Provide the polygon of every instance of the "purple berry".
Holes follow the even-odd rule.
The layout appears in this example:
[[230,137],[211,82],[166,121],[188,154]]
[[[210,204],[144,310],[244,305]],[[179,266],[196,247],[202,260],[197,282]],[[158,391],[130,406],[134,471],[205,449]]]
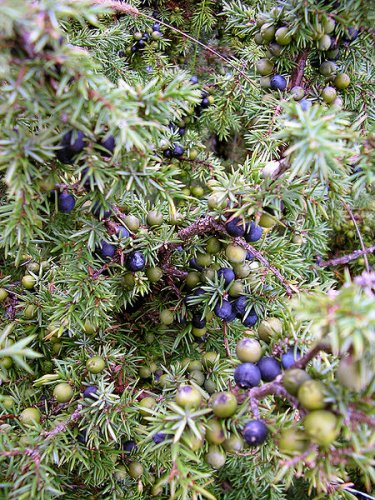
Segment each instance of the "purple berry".
[[287,82],[286,78],[281,75],[276,75],[271,78],[270,85],[272,90],[278,90],[283,91],[285,90],[287,86]]
[[222,303],[218,302],[214,309],[214,312],[220,319],[227,320],[233,315],[233,311],[232,306],[230,302],[226,300],[222,300]]
[[249,446],[257,446],[265,442],[267,438],[268,434],[268,429],[264,422],[260,420],[253,420],[248,422],[247,422],[243,430],[243,435],[245,440]]
[[295,354],[294,349],[289,349],[287,352],[282,355],[281,360],[282,365],[284,369],[288,369],[295,364],[295,363],[301,356],[300,352],[298,349]]
[[107,241],[102,241],[100,247],[100,252],[102,257],[105,258],[112,258],[115,254],[116,248],[115,246],[111,244],[106,242]]
[[76,201],[73,195],[66,193],[60,193],[58,196],[58,210],[63,213],[68,213],[72,211],[74,209]]
[[234,379],[236,383],[239,387],[245,388],[249,388],[253,387],[258,386],[261,380],[261,374],[259,368],[255,364],[251,363],[243,363],[236,367],[234,374]]
[[116,227],[116,233],[119,237],[124,238],[128,238],[130,235],[129,231],[123,226],[120,225]]
[[243,325],[247,327],[253,327],[256,323],[258,321],[258,317],[254,309],[252,308],[247,316],[242,321]]
[[143,270],[145,266],[146,261],[144,256],[141,252],[137,251],[134,251],[128,255],[128,257],[126,265],[129,271],[135,272]]
[[257,365],[260,371],[262,380],[266,382],[269,382],[273,380],[281,373],[281,369],[279,364],[274,357],[264,357],[259,360]]
[[236,217],[230,221],[226,223],[226,229],[228,233],[229,234],[234,237],[242,237],[245,233],[245,229],[242,218]]
[[228,268],[220,268],[217,274],[219,278],[224,277],[224,281],[226,286],[230,284],[231,282],[235,280],[235,274],[232,269]]
[[262,227],[258,226],[253,222],[246,224],[245,240],[248,242],[255,242],[259,240],[261,238],[263,231]]
[[86,387],[83,393],[84,398],[86,398],[97,399],[92,395],[97,394],[98,389],[97,386],[90,386]]

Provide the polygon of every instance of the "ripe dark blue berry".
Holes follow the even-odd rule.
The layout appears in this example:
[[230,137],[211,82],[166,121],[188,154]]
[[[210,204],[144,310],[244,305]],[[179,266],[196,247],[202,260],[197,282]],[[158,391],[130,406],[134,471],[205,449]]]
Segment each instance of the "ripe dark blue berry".
[[268,382],[274,380],[281,372],[280,364],[276,360],[275,358],[271,357],[264,357],[260,359],[257,365],[260,371],[262,380]]
[[234,237],[240,237],[244,235],[245,233],[245,229],[242,218],[237,217],[235,218],[234,218],[230,221],[226,223],[226,229],[228,233],[229,234]]
[[85,429],[81,431],[80,431],[78,435],[77,434],[77,439],[80,443],[85,444],[86,444],[87,440],[87,430]]
[[66,193],[60,193],[58,196],[58,210],[63,213],[68,213],[72,211],[74,209],[76,201],[73,195]]
[[185,135],[186,131],[185,127],[180,127],[178,130],[178,134],[181,136]]
[[201,314],[194,314],[192,319],[192,323],[193,327],[198,328],[200,329],[205,327],[206,325],[206,319],[201,317]]
[[258,317],[254,309],[252,308],[247,316],[247,317],[242,320],[243,325],[247,327],[251,327],[255,325],[258,320]]
[[158,22],[156,23],[154,23],[152,27],[152,30],[155,31],[160,31],[161,27],[160,23]]
[[184,149],[181,145],[175,144],[173,145],[172,156],[176,158],[183,156],[185,150]]
[[242,317],[245,314],[247,301],[248,301],[248,297],[243,296],[239,296],[233,303],[233,307],[236,313],[237,314]]
[[96,399],[92,396],[97,393],[98,389],[98,387],[96,386],[90,386],[86,387],[83,393],[84,398],[87,398]]
[[116,233],[119,237],[124,238],[128,238],[130,235],[129,231],[123,226],[120,225],[116,227]]
[[173,157],[172,156],[172,150],[169,148],[168,148],[164,150],[163,153],[164,157],[169,158]]
[[137,450],[137,446],[135,442],[132,440],[128,440],[124,442],[123,443],[122,448],[124,452],[130,453]]
[[276,75],[272,77],[270,83],[271,89],[276,90],[284,91],[286,88],[287,84],[287,80],[281,75]]
[[245,388],[249,388],[253,387],[258,386],[261,380],[261,374],[259,368],[255,364],[251,363],[243,363],[236,367],[234,374],[234,379],[236,383],[239,387]]
[[95,202],[92,207],[92,214],[97,218],[100,220],[109,218],[111,214],[111,208],[106,208],[98,202]]
[[344,38],[345,41],[348,41],[351,42],[358,38],[359,32],[359,31],[357,28],[353,27],[349,27],[347,35]]
[[311,108],[311,101],[310,101],[306,99],[302,99],[299,103],[300,106],[303,111],[306,111]]
[[111,135],[104,140],[100,143],[102,147],[103,147],[108,151],[112,154],[115,148],[115,140],[113,136]]
[[198,78],[197,76],[193,76],[190,78],[190,82],[194,84],[197,84],[198,82]]
[[107,241],[102,241],[100,247],[100,252],[102,257],[107,258],[111,258],[114,256],[116,249],[116,247],[115,246],[111,244],[106,242]]
[[217,274],[219,278],[224,277],[225,285],[229,285],[231,282],[235,280],[235,274],[232,269],[228,268],[220,268]]
[[268,429],[264,422],[260,420],[252,420],[247,422],[243,430],[243,435],[245,440],[249,446],[257,446],[265,442],[267,438],[268,434]]
[[220,318],[224,320],[226,320],[230,319],[233,314],[233,311],[232,306],[230,302],[226,300],[222,300],[222,303],[218,302],[214,309],[214,313]]
[[157,432],[152,438],[155,444],[158,444],[166,440],[168,436],[169,435],[162,432]]
[[60,144],[61,149],[56,152],[56,157],[61,161],[65,163],[71,163],[73,160],[75,155],[82,151],[85,146],[85,137],[82,131],[70,131],[64,135]]
[[251,251],[247,251],[246,258],[246,260],[253,260],[254,258],[254,256],[252,252]]
[[136,272],[144,269],[145,265],[145,258],[144,256],[141,252],[135,251],[128,255],[126,266],[129,271]]
[[255,242],[259,240],[261,238],[263,231],[262,227],[261,227],[257,225],[253,222],[246,224],[245,240],[248,242]]
[[296,360],[298,360],[301,356],[299,351],[297,350],[295,354],[294,349],[289,349],[287,352],[282,355],[281,360],[282,365],[284,369],[289,369],[291,366],[295,364]]
[[200,106],[203,108],[208,108],[210,105],[210,101],[208,97],[204,97],[201,102]]
[[201,272],[204,268],[198,264],[196,258],[192,258],[189,262],[189,266],[194,269]]

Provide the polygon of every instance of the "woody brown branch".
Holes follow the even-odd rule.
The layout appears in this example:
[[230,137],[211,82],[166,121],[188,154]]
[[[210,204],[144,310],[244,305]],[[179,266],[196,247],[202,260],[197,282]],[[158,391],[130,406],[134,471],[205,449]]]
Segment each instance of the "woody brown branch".
[[[228,236],[225,225],[217,221],[212,216],[206,216],[206,217],[199,219],[188,227],[180,230],[177,234],[177,238],[183,243],[185,243],[193,238],[194,236],[202,234],[208,234],[214,232]],[[282,275],[278,269],[269,263],[262,253],[249,244],[242,238],[234,238],[234,243],[251,252],[258,261],[267,269],[274,274],[284,287],[288,296],[291,297],[295,291],[297,291],[296,287],[292,287]],[[172,253],[181,243],[167,243],[159,250],[159,261],[162,268],[167,270]]]
[[375,252],[375,245],[370,247],[359,250],[357,250],[349,254],[336,258],[325,261],[321,260],[319,256],[317,259],[317,262],[320,267],[327,267],[332,266],[343,265],[348,263],[361,257],[361,256],[371,254]]

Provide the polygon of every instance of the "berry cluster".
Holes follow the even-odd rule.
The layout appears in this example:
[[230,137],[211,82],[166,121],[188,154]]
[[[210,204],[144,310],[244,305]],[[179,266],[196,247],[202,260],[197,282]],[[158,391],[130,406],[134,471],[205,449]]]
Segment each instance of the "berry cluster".
[[[134,53],[139,51],[145,48],[146,44],[151,44],[160,40],[164,36],[161,30],[161,26],[159,22],[155,22],[150,29],[148,27],[144,33],[138,31],[133,34],[133,36],[135,43],[130,49],[127,53]],[[122,52],[120,56],[124,55]]]
[[[318,66],[320,74],[325,77],[327,85],[321,89],[321,99],[327,104],[334,104],[341,107],[342,101],[337,95],[337,90],[346,89],[350,83],[350,78],[346,73],[340,72],[336,62],[341,56],[340,48],[345,48],[358,37],[359,31],[354,28],[350,28],[345,36],[340,36],[340,31],[337,27],[335,19],[322,13],[317,18],[314,24],[314,31],[306,49],[307,57],[311,59],[311,66]],[[265,56],[256,62],[256,71],[261,76],[260,82],[261,88],[283,91],[287,88],[287,78],[283,75],[275,73],[275,67],[280,57],[286,55],[289,48],[296,44],[297,34],[288,21],[288,13],[285,7],[276,7],[269,12],[260,13],[256,19],[256,31],[253,38],[257,44],[265,47]],[[294,86],[291,90],[291,95],[296,101],[300,101],[301,106],[305,111],[311,103],[305,99],[305,89],[300,86]]]
[[[59,145],[59,149],[55,153],[58,160],[66,164],[73,164],[77,157],[89,143],[89,139],[79,130],[71,130],[64,135]],[[115,140],[112,135],[108,135],[94,144],[103,156],[107,156],[113,154],[115,147]]]

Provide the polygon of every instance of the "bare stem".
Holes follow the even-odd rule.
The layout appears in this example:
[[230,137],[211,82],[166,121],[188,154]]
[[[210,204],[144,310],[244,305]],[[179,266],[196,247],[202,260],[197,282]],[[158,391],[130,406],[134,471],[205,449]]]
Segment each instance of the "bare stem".
[[359,257],[374,253],[375,251],[375,246],[370,246],[372,247],[365,248],[361,250],[356,250],[350,254],[345,255],[340,257],[324,261],[319,258],[317,260],[319,267],[325,267],[341,265],[349,263],[350,261],[358,259]]

